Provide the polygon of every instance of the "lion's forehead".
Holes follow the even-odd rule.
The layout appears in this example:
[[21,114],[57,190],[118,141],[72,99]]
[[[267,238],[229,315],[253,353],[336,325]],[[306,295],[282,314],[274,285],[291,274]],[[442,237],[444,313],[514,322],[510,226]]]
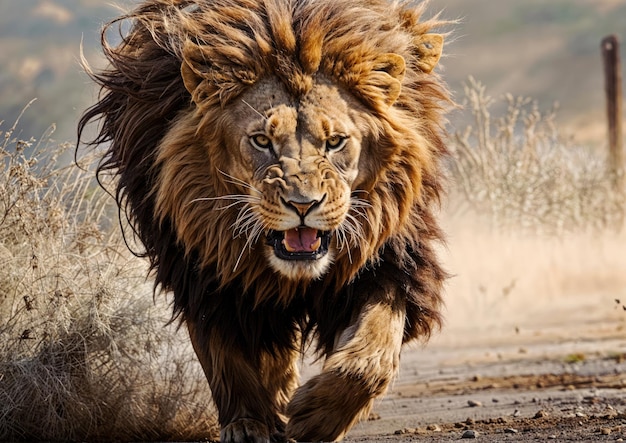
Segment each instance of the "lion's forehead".
[[299,119],[296,107],[282,104],[273,108],[272,108],[264,113],[268,116],[263,120],[264,132],[274,139],[282,139],[287,138],[295,134],[298,128],[298,121]]
[[247,133],[263,132],[271,137],[279,140],[288,138],[295,134],[304,139],[315,140],[323,140],[334,134],[343,134],[357,129],[352,120],[353,107],[348,102],[350,98],[340,91],[339,87],[327,81],[317,82],[310,92],[300,97],[295,97],[289,94],[277,79],[268,79],[252,87],[237,105],[236,119],[250,119]]

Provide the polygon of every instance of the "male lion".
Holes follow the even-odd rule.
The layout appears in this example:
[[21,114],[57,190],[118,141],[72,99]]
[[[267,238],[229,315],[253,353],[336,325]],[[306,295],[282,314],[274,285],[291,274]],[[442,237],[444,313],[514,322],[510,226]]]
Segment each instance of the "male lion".
[[[430,32],[442,23],[435,19],[420,21],[424,6],[381,0],[146,0],[130,13],[108,25],[103,32],[103,48],[112,66],[103,72],[90,74],[102,88],[100,100],[84,114],[79,125],[79,139],[89,121],[100,120],[100,134],[91,144],[108,146],[98,171],[113,171],[118,177],[116,197],[149,257],[158,288],[173,292],[175,313],[186,325],[195,350],[208,379],[219,414],[222,441],[337,440],[370,411],[374,400],[383,394],[398,371],[401,344],[418,337],[427,337],[440,322],[442,284],[446,277],[435,256],[434,245],[443,237],[432,214],[442,188],[439,160],[444,154],[442,115],[450,97],[433,69],[440,56],[443,37]],[[324,361],[322,372],[298,387],[298,355],[312,339]],[[130,29],[115,48],[107,43],[105,34],[115,22],[131,19]]]

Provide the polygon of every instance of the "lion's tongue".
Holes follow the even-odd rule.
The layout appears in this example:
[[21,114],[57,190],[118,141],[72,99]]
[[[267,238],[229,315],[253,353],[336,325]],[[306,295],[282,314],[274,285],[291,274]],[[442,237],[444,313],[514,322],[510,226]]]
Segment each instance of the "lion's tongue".
[[318,232],[316,229],[305,227],[297,228],[286,231],[283,242],[285,249],[289,252],[314,252],[318,250],[321,245],[321,238],[317,237]]

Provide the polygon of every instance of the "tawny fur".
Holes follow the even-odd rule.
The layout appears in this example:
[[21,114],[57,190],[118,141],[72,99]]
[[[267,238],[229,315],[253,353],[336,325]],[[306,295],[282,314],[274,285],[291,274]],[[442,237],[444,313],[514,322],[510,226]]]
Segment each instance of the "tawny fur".
[[[434,214],[442,189],[441,159],[445,152],[442,116],[450,98],[434,68],[439,58],[443,38],[431,32],[446,23],[421,19],[425,5],[374,0],[148,0],[103,30],[103,48],[111,66],[101,73],[89,73],[102,88],[100,100],[80,119],[79,136],[90,121],[101,120],[100,132],[92,145],[109,144],[98,171],[117,174],[116,200],[141,242],[154,272],[156,287],[174,293],[174,311],[187,325],[192,342],[212,390],[225,441],[264,441],[284,439],[332,440],[341,439],[354,423],[367,415],[375,398],[383,395],[397,371],[401,344],[428,335],[440,324],[441,290],[446,276],[435,255],[435,243],[443,239]],[[316,230],[333,232],[328,255],[316,261],[283,261],[264,243],[269,231],[290,231],[301,219]],[[297,359],[300,351],[311,338],[326,359],[322,373],[298,388]],[[105,37],[108,28],[129,19],[133,25],[117,47],[109,46]],[[252,146],[252,135],[259,133],[273,142],[272,151]],[[325,142],[338,134],[346,141],[336,152],[325,148]],[[309,213],[295,211],[302,199],[318,202]]]

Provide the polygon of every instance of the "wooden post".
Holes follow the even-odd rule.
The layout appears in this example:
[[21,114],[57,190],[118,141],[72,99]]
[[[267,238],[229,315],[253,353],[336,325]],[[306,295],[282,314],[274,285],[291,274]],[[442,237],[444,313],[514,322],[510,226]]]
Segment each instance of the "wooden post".
[[601,45],[604,63],[605,81],[605,88],[607,99],[608,132],[609,140],[609,166],[614,182],[615,187],[621,189],[623,181],[624,161],[622,121],[622,78],[619,47],[619,41],[616,35],[611,35],[604,38]]

